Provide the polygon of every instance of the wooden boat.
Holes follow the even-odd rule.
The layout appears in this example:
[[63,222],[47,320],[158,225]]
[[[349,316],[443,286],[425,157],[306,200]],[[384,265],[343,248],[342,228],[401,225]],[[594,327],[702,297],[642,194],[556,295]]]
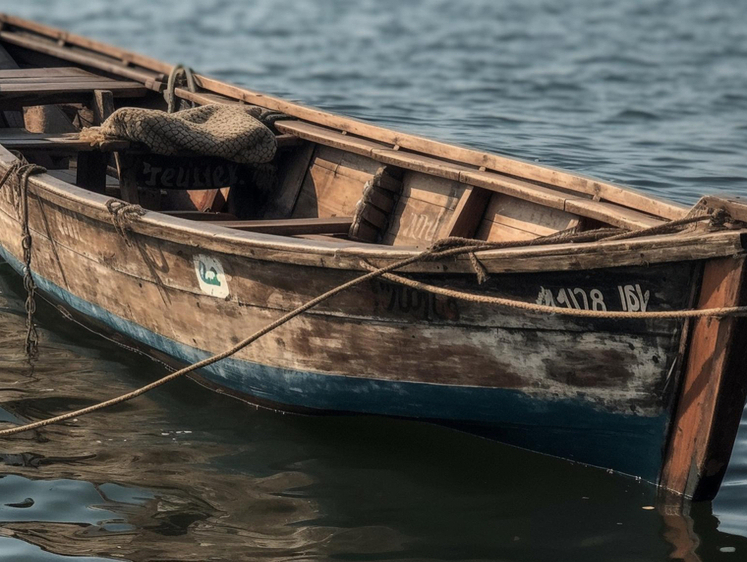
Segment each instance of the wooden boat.
[[[196,88],[175,87],[176,98],[197,104],[252,104],[288,115],[275,123],[279,150],[268,174],[197,156],[157,157],[120,140],[94,147],[79,137],[80,124],[100,123],[115,107],[167,108],[163,97],[172,65],[7,15],[0,17],[0,103],[5,127],[0,130],[0,173],[19,162],[11,149],[48,169],[28,179],[28,223],[33,241],[31,268],[38,289],[67,308],[181,362],[190,363],[220,351],[311,298],[368,271],[417,254],[441,238],[454,237],[513,243],[476,254],[411,264],[401,273],[410,280],[556,308],[558,315],[474,303],[379,278],[343,293],[199,374],[202,381],[255,402],[289,410],[375,414],[435,421],[490,431],[506,443],[638,476],[689,497],[713,497],[725,470],[745,400],[741,363],[746,341],[742,318],[582,318],[559,313],[566,309],[641,312],[731,307],[745,303],[745,207],[737,200],[711,198],[699,208],[727,212],[725,224],[657,229],[688,216],[689,208],[620,186],[573,173],[400,133],[196,75]],[[23,272],[22,221],[16,208],[20,179],[0,192],[0,252],[13,267]],[[543,238],[556,233],[595,231],[606,226],[643,233],[631,238],[568,242]],[[151,209],[123,226],[114,219],[111,202],[122,200]],[[264,191],[230,180],[232,174],[270,185]],[[476,283],[475,258],[489,279]]]

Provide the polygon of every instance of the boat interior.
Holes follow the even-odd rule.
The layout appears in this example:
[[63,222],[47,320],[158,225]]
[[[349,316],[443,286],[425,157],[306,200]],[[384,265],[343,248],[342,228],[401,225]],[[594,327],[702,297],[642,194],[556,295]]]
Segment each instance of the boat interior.
[[146,57],[2,14],[0,24],[0,144],[47,169],[49,174],[70,184],[166,214],[237,230],[344,243],[423,248],[451,235],[489,241],[528,241],[572,228],[576,232],[609,226],[638,231],[684,217],[688,208],[613,184],[526,162],[399,133],[257,93],[198,75],[195,86],[179,85],[173,91],[182,107],[210,104],[251,104],[282,112],[289,117],[273,123],[278,148],[273,162],[252,167],[211,160],[187,153],[153,163],[142,146],[118,139],[95,146],[81,137],[82,129],[100,124],[115,110],[123,106],[167,110],[164,94],[172,67]]

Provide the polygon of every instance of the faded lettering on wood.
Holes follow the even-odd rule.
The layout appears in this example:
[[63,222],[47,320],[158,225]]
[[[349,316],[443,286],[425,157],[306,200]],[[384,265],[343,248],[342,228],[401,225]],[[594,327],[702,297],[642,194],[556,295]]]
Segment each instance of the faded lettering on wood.
[[386,244],[424,247],[436,240],[449,236],[452,228],[452,218],[467,187],[455,181],[443,178],[438,178],[415,172],[404,173],[402,193],[394,209],[388,230],[384,234],[382,243]]
[[217,158],[201,157],[178,157],[146,154],[134,156],[135,168],[135,178],[139,186],[154,189],[200,190],[209,189],[218,189],[231,186],[243,187],[246,183],[244,165]]

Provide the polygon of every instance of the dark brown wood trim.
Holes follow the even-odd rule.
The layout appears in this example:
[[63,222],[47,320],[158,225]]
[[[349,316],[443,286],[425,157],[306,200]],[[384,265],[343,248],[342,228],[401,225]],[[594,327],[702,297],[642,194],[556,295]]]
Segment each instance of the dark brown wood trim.
[[[667,490],[699,499],[708,499],[714,496],[725,472],[744,405],[745,389],[743,369],[747,339],[745,320],[733,318],[706,318],[695,321],[691,333],[689,350],[667,449],[659,485]],[[745,258],[727,258],[706,261],[697,308],[729,307],[745,303],[747,295],[745,288]]]
[[452,221],[448,228],[449,236],[470,238],[474,236],[477,231],[493,192],[479,187],[468,185],[465,190],[454,212]]

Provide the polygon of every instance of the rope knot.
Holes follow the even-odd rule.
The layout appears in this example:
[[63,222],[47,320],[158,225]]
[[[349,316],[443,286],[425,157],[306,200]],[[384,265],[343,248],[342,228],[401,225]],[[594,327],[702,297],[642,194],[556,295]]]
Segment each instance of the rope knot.
[[715,228],[720,228],[724,227],[727,222],[730,222],[731,218],[724,208],[718,208],[713,211],[710,216],[710,227]]
[[469,252],[468,255],[473,269],[477,277],[477,281],[479,285],[481,285],[488,281],[489,277],[488,273],[486,269],[483,265],[478,259],[474,252]]
[[130,235],[132,223],[145,215],[147,211],[139,205],[127,203],[116,199],[111,199],[106,202],[107,209],[112,216],[113,224],[117,232],[125,241],[129,245],[131,242]]

